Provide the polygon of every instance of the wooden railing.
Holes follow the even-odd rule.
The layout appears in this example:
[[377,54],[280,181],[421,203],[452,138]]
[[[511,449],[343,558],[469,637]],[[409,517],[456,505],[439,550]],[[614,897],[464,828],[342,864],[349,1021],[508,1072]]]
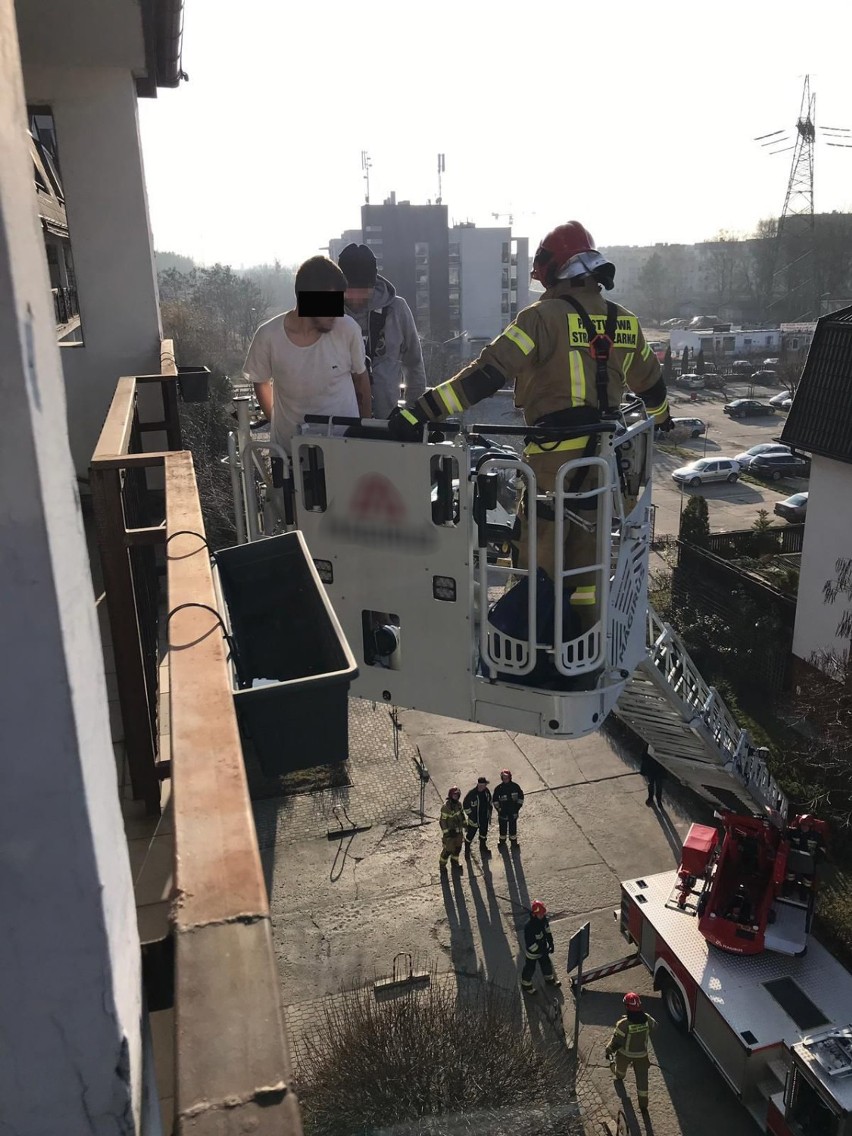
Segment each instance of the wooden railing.
[[[136,399],[137,384],[159,382],[163,393],[164,419],[147,427],[167,431],[170,445],[180,440],[174,373],[120,380],[92,464],[92,484],[119,684],[131,714],[124,719],[128,757],[133,744],[137,760],[135,776],[158,803],[160,776],[172,776],[175,890],[170,919],[174,951],[175,1067],[175,1134],[215,1136],[249,1132],[259,1136],[300,1136],[301,1126],[285,1033],[267,897],[245,773],[224,642],[216,614],[212,572],[191,454],[178,450],[142,453]],[[165,591],[168,629],[171,762],[158,764],[150,727],[152,691],[147,682],[144,621],[152,612],[140,588],[141,574],[131,563],[133,549],[155,550],[157,544],[165,550],[165,590],[158,572],[157,604]],[[153,466],[164,470],[165,490],[161,521],[139,525],[126,513],[134,482]]]

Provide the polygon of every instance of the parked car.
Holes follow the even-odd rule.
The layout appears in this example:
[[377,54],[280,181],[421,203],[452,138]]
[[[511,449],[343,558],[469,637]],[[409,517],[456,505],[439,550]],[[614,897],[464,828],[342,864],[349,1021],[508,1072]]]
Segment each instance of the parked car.
[[791,451],[788,446],[778,443],[763,443],[751,447],[746,451],[736,455],[735,459],[740,465],[742,470],[748,470],[754,458],[768,454],[783,454],[790,455]]
[[785,390],[773,396],[768,400],[770,405],[783,409],[788,410],[792,404],[792,395],[789,391]]
[[714,372],[706,372],[704,376],[705,383],[705,387],[709,389],[723,389],[725,385],[725,379],[721,374]]
[[808,477],[810,470],[810,463],[807,459],[788,453],[768,453],[755,456],[749,464],[749,472],[753,475],[775,481],[779,480],[783,477]]
[[677,482],[693,487],[709,482],[719,481],[736,482],[739,476],[739,465],[734,459],[726,458],[704,458],[691,463],[674,471],[671,476]]
[[774,513],[789,522],[800,523],[805,521],[808,497],[808,491],[794,494],[785,500],[777,502],[774,507]]
[[771,386],[777,385],[777,372],[773,370],[764,368],[754,371],[749,380],[754,384]]
[[705,378],[695,373],[690,373],[681,375],[675,380],[675,385],[681,388],[695,390],[705,388]]
[[697,438],[706,432],[707,427],[705,422],[698,418],[680,417],[673,417],[672,421],[674,425],[671,431],[666,434],[662,434],[663,441],[666,436],[675,438],[682,437]]
[[780,363],[780,358],[768,358],[763,360],[763,368],[772,368],[777,367]]
[[731,365],[731,369],[736,375],[749,377],[755,368],[753,364],[747,360],[735,360]]
[[752,399],[736,399],[722,407],[723,411],[731,417],[736,418],[771,415],[775,413],[775,407]]

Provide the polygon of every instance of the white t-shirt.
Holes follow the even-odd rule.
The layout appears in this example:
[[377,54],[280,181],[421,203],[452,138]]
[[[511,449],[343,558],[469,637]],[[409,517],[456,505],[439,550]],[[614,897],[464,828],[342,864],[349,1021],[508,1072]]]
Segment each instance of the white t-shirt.
[[243,371],[250,382],[261,383],[273,380],[273,410],[270,440],[290,452],[290,440],[307,414],[359,417],[359,411],[352,375],[366,371],[365,353],[362,333],[355,320],[348,316],[337,317],[331,332],[322,333],[316,343],[305,347],[295,345],[285,331],[283,313],[261,325],[254,334]]

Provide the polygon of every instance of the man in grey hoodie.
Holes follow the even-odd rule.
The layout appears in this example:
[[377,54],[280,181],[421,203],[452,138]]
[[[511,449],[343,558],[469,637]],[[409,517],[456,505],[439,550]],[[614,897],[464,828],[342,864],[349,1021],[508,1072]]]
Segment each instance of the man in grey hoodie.
[[351,243],[340,252],[338,263],[346,278],[348,286],[344,297],[346,314],[356,320],[363,334],[371,381],[374,418],[386,419],[402,399],[409,403],[422,395],[427,386],[421,346],[413,315],[407,302],[397,294],[393,285],[378,273],[374,254],[368,246]]

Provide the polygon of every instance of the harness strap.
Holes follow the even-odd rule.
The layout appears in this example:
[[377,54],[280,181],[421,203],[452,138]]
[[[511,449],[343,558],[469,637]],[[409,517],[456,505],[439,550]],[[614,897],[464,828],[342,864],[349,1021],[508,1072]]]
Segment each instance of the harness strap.
[[596,390],[599,409],[603,416],[611,413],[608,398],[608,360],[614,344],[614,338],[617,326],[618,310],[616,305],[607,300],[607,311],[604,331],[599,333],[585,308],[573,297],[565,295],[559,297],[576,311],[587,335],[589,352],[596,364]]

